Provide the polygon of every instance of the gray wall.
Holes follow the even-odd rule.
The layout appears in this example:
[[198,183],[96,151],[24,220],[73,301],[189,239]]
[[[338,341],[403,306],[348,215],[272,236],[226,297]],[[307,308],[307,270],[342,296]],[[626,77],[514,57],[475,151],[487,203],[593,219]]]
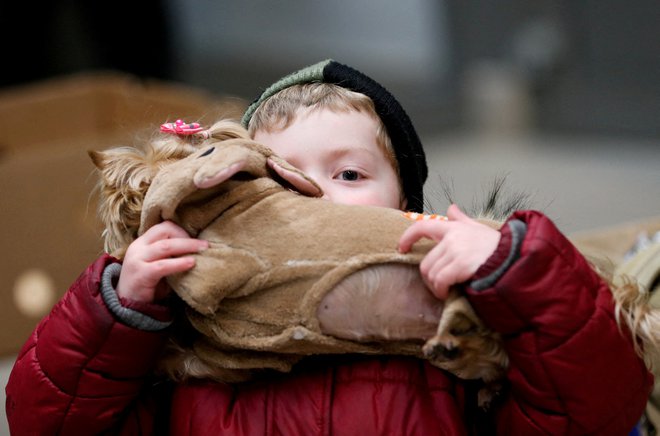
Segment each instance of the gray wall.
[[204,69],[210,65],[217,66],[222,70],[232,68],[228,63],[235,63],[236,67],[286,69],[331,57],[374,71],[383,70],[387,76],[403,82],[435,81],[446,72],[448,59],[447,30],[442,3],[435,0],[385,0],[377,2],[364,0],[288,1],[257,0],[248,2],[242,1],[170,0],[178,58],[176,63],[182,75],[212,82],[212,77],[205,78],[200,75],[200,68]]
[[[364,0],[290,1],[259,0],[248,2],[233,0],[221,2],[202,0],[168,0],[174,41],[174,68],[179,78],[206,88],[239,95],[248,99],[255,97],[258,91],[282,75],[309,64],[328,58],[349,64],[376,78],[396,95],[415,119],[423,119],[425,113],[438,110],[450,100],[447,86],[450,68],[450,41],[443,2],[435,0],[383,1],[376,2]],[[448,119],[437,114],[435,120]]]

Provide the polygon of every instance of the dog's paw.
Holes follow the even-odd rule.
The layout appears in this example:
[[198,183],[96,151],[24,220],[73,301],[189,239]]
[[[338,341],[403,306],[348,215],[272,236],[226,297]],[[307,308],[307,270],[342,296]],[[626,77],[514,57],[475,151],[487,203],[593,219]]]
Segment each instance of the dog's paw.
[[[443,310],[436,335],[427,341],[422,349],[423,354],[432,364],[448,371],[460,378],[467,379],[481,379],[488,383],[502,379],[508,364],[508,358],[503,348],[499,334],[487,328],[477,316],[465,297],[453,293],[447,301]],[[484,403],[487,402],[484,396]]]
[[466,348],[470,349],[469,342],[474,339],[478,332],[480,326],[479,321],[476,317],[468,316],[471,314],[456,310],[451,310],[451,302],[443,312],[440,324],[436,335],[427,341],[422,349],[424,356],[428,359],[439,363],[456,361],[461,359],[463,352]]

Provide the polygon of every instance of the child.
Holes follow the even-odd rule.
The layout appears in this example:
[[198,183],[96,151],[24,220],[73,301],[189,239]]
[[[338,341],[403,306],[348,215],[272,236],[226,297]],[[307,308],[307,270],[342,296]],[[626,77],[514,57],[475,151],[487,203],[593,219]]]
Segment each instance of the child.
[[[621,334],[614,319],[609,289],[546,217],[534,212],[517,212],[498,233],[469,219],[453,205],[448,212],[450,222],[419,222],[401,237],[400,248],[404,252],[423,235],[439,242],[419,267],[433,294],[443,299],[449,285],[466,283],[465,291],[483,320],[503,334],[512,365],[508,375],[510,388],[488,414],[474,413],[473,386],[419,360],[399,357],[363,357],[311,360],[288,374],[238,386],[195,380],[173,386],[148,377],[164,344],[170,313],[161,303],[169,291],[161,278],[194,266],[188,255],[207,246],[168,221],[155,226],[128,247],[118,278],[103,272],[117,269],[117,261],[106,254],[89,267],[37,328],[20,353],[7,387],[7,414],[12,432],[36,434],[164,434],[466,434],[484,428],[500,434],[627,434],[641,414],[653,380],[626,335]],[[370,78],[332,60],[299,71],[272,86],[249,108],[244,119],[254,137],[315,178],[331,201],[421,210],[426,169],[423,151],[408,117],[391,95]],[[121,306],[107,306],[102,295],[112,289],[120,297]]]

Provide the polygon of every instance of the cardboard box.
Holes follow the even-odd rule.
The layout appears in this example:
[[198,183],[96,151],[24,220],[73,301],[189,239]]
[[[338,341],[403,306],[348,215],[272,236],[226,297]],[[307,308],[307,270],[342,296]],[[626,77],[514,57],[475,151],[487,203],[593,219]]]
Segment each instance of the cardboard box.
[[633,221],[610,227],[584,231],[572,234],[570,238],[574,245],[584,253],[608,259],[617,265],[624,261],[624,255],[634,246],[637,241],[639,236],[644,234],[650,237],[660,231],[660,216],[639,220]]
[[36,324],[50,309],[87,265],[102,253],[101,227],[96,216],[96,202],[92,193],[98,177],[86,151],[118,145],[130,145],[153,134],[161,123],[180,119],[210,123],[222,116],[239,118],[247,103],[237,98],[223,98],[195,89],[171,83],[144,81],[123,74],[101,73],[77,75],[0,91],[0,238],[2,245],[0,256],[0,281],[3,285],[0,294],[0,356],[17,352]]

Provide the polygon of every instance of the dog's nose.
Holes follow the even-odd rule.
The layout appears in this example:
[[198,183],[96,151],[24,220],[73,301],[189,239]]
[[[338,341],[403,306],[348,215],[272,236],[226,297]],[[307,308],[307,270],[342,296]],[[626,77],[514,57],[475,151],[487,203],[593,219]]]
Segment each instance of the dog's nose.
[[459,357],[461,351],[459,347],[451,346],[451,345],[446,347],[441,344],[436,344],[432,347],[425,347],[424,350],[425,357],[426,357],[432,360],[436,360],[441,358],[444,360],[453,360]]
[[441,346],[441,356],[449,360],[451,360],[456,359],[460,354],[460,348],[456,347],[453,347],[449,348]]

